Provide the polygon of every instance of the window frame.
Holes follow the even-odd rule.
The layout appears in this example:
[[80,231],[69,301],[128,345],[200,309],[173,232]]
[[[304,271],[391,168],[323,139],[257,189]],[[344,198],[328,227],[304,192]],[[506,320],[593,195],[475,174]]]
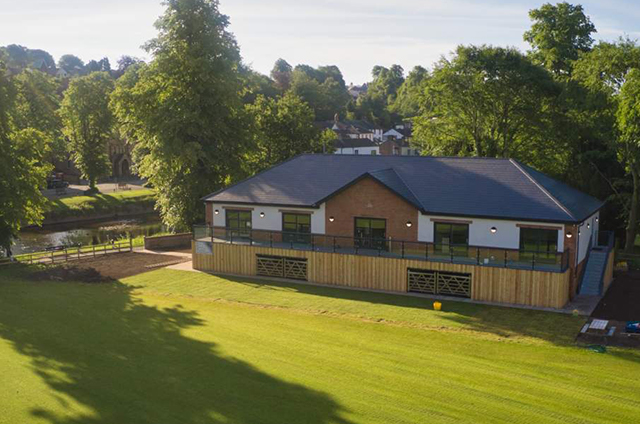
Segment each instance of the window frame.
[[[227,237],[250,237],[252,228],[252,222],[253,214],[251,210],[239,209],[225,209],[225,225]],[[237,213],[238,217],[232,220],[237,221],[238,227],[231,227],[229,224],[232,219],[230,219],[230,214],[234,214]],[[240,216],[244,213],[248,214],[249,218],[248,220],[242,220]],[[245,225],[246,228],[241,228],[241,222],[249,223],[248,227]]]
[[[309,244],[311,240],[312,228],[312,217],[310,213],[298,212],[282,212],[281,215],[282,230],[283,242],[291,242]],[[296,231],[285,231],[285,218],[287,215],[296,217],[296,223],[295,221]],[[300,225],[298,219],[300,216],[308,217],[309,221],[308,225],[309,229],[309,232],[299,231]]]

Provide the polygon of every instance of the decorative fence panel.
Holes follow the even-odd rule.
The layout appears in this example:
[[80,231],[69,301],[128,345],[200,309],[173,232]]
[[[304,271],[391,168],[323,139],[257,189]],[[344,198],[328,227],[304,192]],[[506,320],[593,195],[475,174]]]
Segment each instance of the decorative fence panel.
[[408,269],[408,291],[413,292],[463,297],[471,298],[471,274],[439,271],[428,270]]
[[265,276],[287,278],[307,281],[307,273],[307,259],[301,258],[293,258],[274,256],[260,255],[256,255],[256,275]]

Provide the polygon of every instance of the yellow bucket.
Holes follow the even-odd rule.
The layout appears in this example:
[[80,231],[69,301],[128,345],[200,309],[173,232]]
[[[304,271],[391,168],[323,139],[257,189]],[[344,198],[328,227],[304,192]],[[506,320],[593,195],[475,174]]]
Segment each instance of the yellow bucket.
[[433,309],[436,311],[441,311],[442,304],[440,303],[442,302],[435,301],[433,304]]

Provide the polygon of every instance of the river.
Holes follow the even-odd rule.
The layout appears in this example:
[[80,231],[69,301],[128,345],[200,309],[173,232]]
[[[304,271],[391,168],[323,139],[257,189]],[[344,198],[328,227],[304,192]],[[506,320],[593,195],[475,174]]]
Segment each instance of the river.
[[146,215],[146,216],[123,219],[94,222],[84,222],[72,224],[49,225],[42,228],[30,227],[21,231],[19,238],[13,247],[13,254],[27,253],[44,250],[49,247],[75,245],[80,244],[85,245],[105,243],[115,239],[126,237],[134,237],[142,235],[148,236],[166,231],[157,215]]

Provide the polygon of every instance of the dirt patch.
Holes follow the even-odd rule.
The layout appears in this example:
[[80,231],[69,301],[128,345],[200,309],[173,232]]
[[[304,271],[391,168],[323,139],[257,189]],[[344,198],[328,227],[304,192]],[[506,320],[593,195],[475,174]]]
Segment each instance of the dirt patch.
[[50,280],[66,280],[92,282],[121,279],[163,267],[189,261],[191,258],[171,255],[132,252],[105,255],[90,259],[70,262],[64,265],[53,267],[37,272],[40,276],[33,275],[36,278]]
[[619,321],[636,321],[640,320],[640,271],[631,271],[617,276],[606,294],[596,307],[591,316],[595,318]]

